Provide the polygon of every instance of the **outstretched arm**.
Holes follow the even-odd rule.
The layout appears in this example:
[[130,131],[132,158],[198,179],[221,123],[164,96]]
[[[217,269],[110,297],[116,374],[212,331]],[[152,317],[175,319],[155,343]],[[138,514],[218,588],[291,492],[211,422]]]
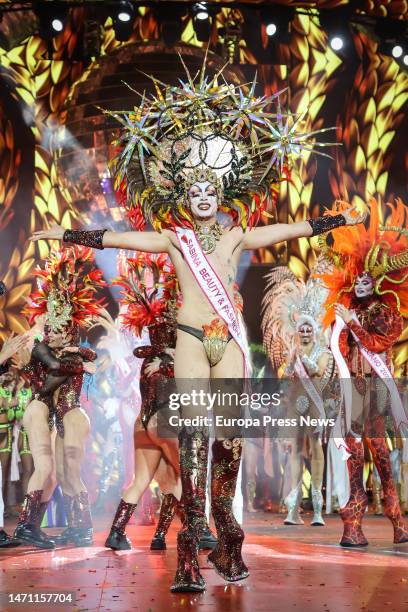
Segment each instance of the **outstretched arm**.
[[325,216],[290,224],[278,224],[256,228],[245,233],[243,239],[243,249],[255,249],[267,247],[277,243],[303,237],[309,237],[323,233],[344,225],[353,225],[364,222],[367,213],[361,213],[354,217],[351,213],[355,211],[355,207],[350,207],[338,215],[332,216]]
[[166,232],[160,234],[154,231],[142,232],[116,232],[104,230],[84,231],[66,230],[58,225],[53,225],[50,229],[38,231],[33,233],[30,239],[34,241],[43,240],[60,240],[69,243],[73,243],[100,249],[107,248],[120,248],[155,253],[168,252],[170,241]]

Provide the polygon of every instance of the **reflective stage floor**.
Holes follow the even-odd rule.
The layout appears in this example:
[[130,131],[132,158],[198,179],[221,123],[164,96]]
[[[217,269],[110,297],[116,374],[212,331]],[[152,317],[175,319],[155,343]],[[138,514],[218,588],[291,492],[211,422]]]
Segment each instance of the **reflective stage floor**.
[[[75,591],[76,605],[29,604],[32,610],[89,611],[117,611],[170,612],[174,610],[269,612],[338,612],[349,611],[378,612],[408,612],[408,544],[397,546],[392,545],[392,526],[384,517],[367,516],[364,521],[365,533],[371,544],[364,550],[349,550],[340,548],[337,543],[341,534],[341,519],[334,515],[328,518],[326,527],[309,527],[310,516],[305,516],[305,526],[282,526],[283,515],[257,513],[245,516],[246,538],[244,548],[244,557],[250,570],[250,577],[239,583],[227,584],[207,566],[205,553],[200,553],[200,565],[207,584],[207,591],[201,595],[170,594],[169,589],[176,567],[176,535],[178,524],[171,528],[167,539],[168,549],[164,552],[150,552],[149,546],[154,527],[130,526],[128,532],[133,541],[134,550],[115,553],[103,547],[108,520],[96,519],[96,544],[90,548],[60,548],[51,552],[22,548],[0,549],[0,592],[53,593]],[[29,609],[26,605],[6,603],[4,594],[0,610],[13,612]],[[61,530],[46,530],[51,533]]]

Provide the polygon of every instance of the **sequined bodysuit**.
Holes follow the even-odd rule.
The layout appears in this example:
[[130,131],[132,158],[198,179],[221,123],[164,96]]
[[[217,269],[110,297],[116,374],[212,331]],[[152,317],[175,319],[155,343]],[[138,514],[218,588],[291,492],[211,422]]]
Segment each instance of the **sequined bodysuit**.
[[[35,398],[45,403],[49,410],[49,426],[51,431],[55,417],[58,433],[63,436],[63,428],[62,419],[68,410],[78,407],[83,375],[83,360],[93,360],[97,357],[93,350],[80,348],[78,353],[68,353],[64,356],[57,358],[53,350],[44,342],[37,342],[34,346],[29,364],[24,369],[24,375],[29,381]],[[55,404],[54,394],[57,389],[60,389],[57,403]]]
[[[165,323],[149,327],[149,334],[151,342],[151,346],[141,346],[136,348],[133,352],[134,356],[144,360],[141,368],[140,381],[140,389],[142,400],[141,413],[141,421],[146,429],[150,419],[160,408],[158,397],[160,393],[160,385],[165,386],[168,379],[174,377],[174,369],[173,358],[165,352],[165,348],[174,348],[176,341],[176,330],[175,326],[168,323]],[[149,377],[146,374],[146,367],[153,362],[156,357],[160,358],[161,362],[159,370]]]

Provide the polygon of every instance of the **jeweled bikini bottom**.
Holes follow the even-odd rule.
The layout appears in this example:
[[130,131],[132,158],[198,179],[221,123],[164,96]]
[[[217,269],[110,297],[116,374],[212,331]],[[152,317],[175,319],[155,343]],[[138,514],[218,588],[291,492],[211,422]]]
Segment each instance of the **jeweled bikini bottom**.
[[203,325],[202,330],[191,326],[179,323],[177,328],[195,337],[203,343],[206,354],[211,367],[215,366],[223,357],[228,342],[232,339],[232,335],[228,332],[228,328],[224,322],[217,318],[212,321],[209,325]]

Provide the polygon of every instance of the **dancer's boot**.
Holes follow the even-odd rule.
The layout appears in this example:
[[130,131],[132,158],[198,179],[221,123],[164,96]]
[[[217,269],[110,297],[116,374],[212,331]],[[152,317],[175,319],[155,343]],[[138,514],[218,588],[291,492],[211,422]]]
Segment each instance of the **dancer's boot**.
[[53,539],[57,545],[64,545],[69,543],[74,542],[75,530],[73,522],[74,504],[74,498],[64,493],[63,498],[64,509],[67,521],[67,527],[58,535],[53,537]]
[[385,439],[384,417],[377,415],[370,420],[370,434],[376,432],[376,437],[367,437],[367,441],[371,451],[375,465],[379,474],[383,490],[384,498],[384,513],[390,520],[393,526],[394,532],[394,543],[399,544],[408,542],[408,527],[406,522],[402,515],[399,501],[392,474],[390,455]]
[[343,522],[343,535],[339,545],[346,547],[359,547],[366,546],[368,543],[362,530],[362,521],[367,505],[367,495],[365,491],[363,483],[364,455],[363,443],[350,435],[346,440],[351,456],[347,459],[347,463],[350,485],[350,497],[345,507],[341,508],[339,512]]
[[46,508],[41,502],[42,490],[36,490],[26,494],[22,511],[13,537],[17,539],[24,545],[28,544],[37,548],[48,549],[56,548],[54,542],[37,526],[43,515]]
[[244,532],[237,522],[233,514],[232,509],[242,452],[242,441],[239,437],[234,439],[215,440],[212,447],[211,480],[211,508],[217,530],[218,544],[208,557],[208,561],[222,578],[231,582],[241,580],[249,576],[248,570],[242,558],[241,552],[244,539]]
[[132,548],[131,543],[125,532],[126,527],[132,516],[136,508],[137,504],[128,503],[121,499],[118,506],[111,528],[108,538],[105,542],[105,546],[114,550],[128,550]]
[[287,516],[283,523],[286,525],[303,525],[304,522],[300,516],[299,511],[300,506],[302,498],[302,481],[300,481],[295,488],[292,489],[287,496],[284,501],[288,512]]
[[323,497],[321,489],[321,486],[317,488],[312,483],[311,485],[312,501],[314,513],[311,522],[311,526],[326,526],[322,515],[323,505]]
[[19,540],[18,540],[12,536],[8,535],[4,529],[0,527],[0,548],[16,547],[21,545],[23,543]]
[[150,549],[153,550],[166,550],[166,545],[165,538],[171,523],[173,519],[178,502],[175,496],[171,493],[163,495],[159,518],[154,536],[151,542]]
[[180,462],[180,472],[182,484],[182,501],[185,519],[182,530],[179,532],[177,540],[178,566],[174,581],[171,588],[171,592],[200,592],[205,590],[205,582],[200,573],[198,561],[199,539],[206,522],[205,513],[205,499],[208,452],[208,432],[204,429],[195,429],[192,433],[183,428],[179,436]]
[[82,491],[73,497],[73,529],[71,533],[72,541],[77,547],[90,546],[93,544],[93,530],[89,499],[87,491]]

